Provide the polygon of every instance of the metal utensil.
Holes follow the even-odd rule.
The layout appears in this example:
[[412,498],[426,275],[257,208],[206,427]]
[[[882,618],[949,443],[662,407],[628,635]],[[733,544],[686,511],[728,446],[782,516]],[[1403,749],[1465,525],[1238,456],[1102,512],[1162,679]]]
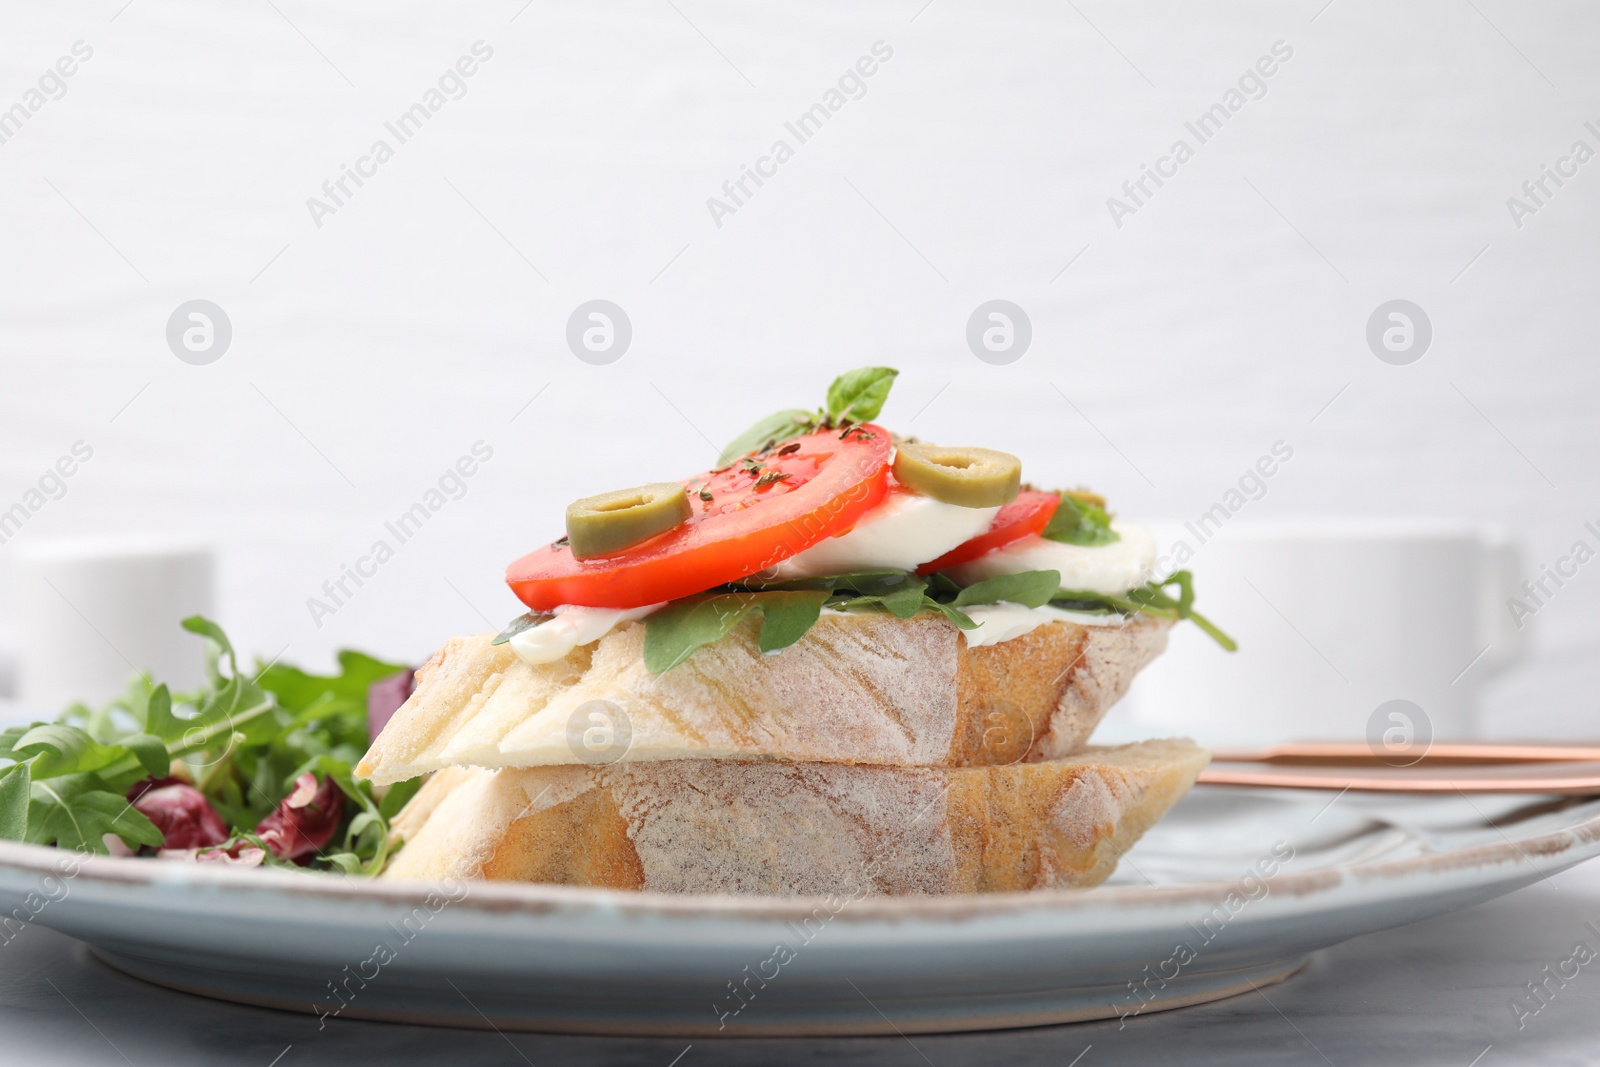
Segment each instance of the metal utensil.
[[1434,744],[1418,755],[1385,754],[1362,743],[1287,743],[1255,751],[1219,751],[1197,780],[1204,784],[1328,790],[1435,793],[1528,793],[1600,797],[1600,746],[1592,744],[1453,743]]

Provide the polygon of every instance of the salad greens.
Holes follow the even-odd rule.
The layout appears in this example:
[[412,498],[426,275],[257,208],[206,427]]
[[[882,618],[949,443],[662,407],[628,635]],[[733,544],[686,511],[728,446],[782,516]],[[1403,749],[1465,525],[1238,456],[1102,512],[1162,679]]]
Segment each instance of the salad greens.
[[162,832],[127,799],[129,790],[145,779],[172,776],[190,780],[229,827],[234,843],[258,843],[253,830],[293,790],[297,777],[308,772],[333,781],[347,801],[341,831],[311,866],[375,874],[387,859],[388,820],[416,790],[421,780],[398,784],[379,795],[370,783],[357,781],[350,770],[368,747],[367,690],[373,682],[406,669],[357,652],[340,652],[338,673],[324,677],[273,662],[252,674],[241,671],[231,641],[217,624],[196,615],[183,621],[183,627],[207,641],[207,680],[198,691],[176,694],[140,675],[122,697],[99,709],[74,704],[59,721],[12,728],[0,733],[0,759],[12,762],[0,772],[0,838],[108,854],[105,836],[112,833],[130,848],[162,846]]
[[[1194,597],[1192,573],[1182,569],[1160,581],[1153,581],[1142,587],[1118,595],[1060,591],[1052,601],[1051,605],[1068,610],[1098,613],[1143,614],[1192,622],[1228,652],[1237,651],[1237,642],[1192,608]],[[1176,599],[1166,592],[1167,587],[1175,585],[1180,589]]]
[[888,367],[865,367],[840,375],[829,387],[824,407],[815,411],[789,409],[764,417],[735,438],[722,452],[715,465],[716,470],[726,469],[743,456],[822,429],[873,420],[880,414],[898,371]]
[[1084,546],[1098,546],[1120,541],[1121,535],[1111,528],[1111,517],[1103,506],[1088,498],[1088,494],[1065,492],[1060,493],[1060,505],[1049,523],[1039,536],[1061,543]]
[[[904,620],[925,611],[938,614],[960,629],[973,629],[978,624],[961,609],[1005,602],[1031,607],[1050,606],[1087,613],[1155,616],[1192,621],[1228,651],[1237,650],[1234,641],[1193,609],[1192,575],[1183,570],[1164,580],[1115,596],[1061,590],[1058,571],[1044,570],[1001,575],[962,587],[943,572],[924,577],[901,571],[879,571],[769,583],[745,582],[674,602],[645,619],[643,655],[647,670],[656,675],[683,663],[697,649],[725,638],[754,611],[762,614],[757,639],[762,652],[773,652],[795,643],[814,625],[823,609],[851,612],[884,612]],[[1168,595],[1166,587],[1177,585],[1179,596]]]

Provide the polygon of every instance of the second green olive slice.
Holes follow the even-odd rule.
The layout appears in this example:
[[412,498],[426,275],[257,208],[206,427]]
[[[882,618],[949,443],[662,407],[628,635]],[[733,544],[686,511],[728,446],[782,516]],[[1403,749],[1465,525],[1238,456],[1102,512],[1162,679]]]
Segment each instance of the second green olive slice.
[[901,483],[939,501],[969,508],[997,507],[1013,501],[1019,493],[1021,480],[1021,461],[1013,455],[989,449],[965,447],[950,447],[915,443],[898,446],[893,466],[894,477]]
[[682,524],[691,517],[691,507],[684,487],[677,483],[667,482],[614,491],[580,499],[568,505],[566,512],[567,535],[573,555],[580,559],[614,555]]

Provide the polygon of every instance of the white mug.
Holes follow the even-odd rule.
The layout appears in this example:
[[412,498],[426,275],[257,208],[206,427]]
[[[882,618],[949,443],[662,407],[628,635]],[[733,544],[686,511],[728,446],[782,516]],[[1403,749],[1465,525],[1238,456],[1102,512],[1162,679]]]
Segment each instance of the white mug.
[[1215,531],[1194,531],[1191,525],[1156,529],[1173,561],[1190,553],[1174,551],[1182,541],[1193,554],[1183,565],[1195,573],[1196,608],[1238,642],[1239,651],[1228,654],[1190,624],[1175,627],[1168,651],[1141,674],[1109,732],[1182,734],[1213,744],[1244,745],[1296,740],[1365,740],[1388,750],[1410,750],[1433,739],[1470,739],[1477,731],[1477,688],[1483,680],[1515,659],[1520,643],[1516,625],[1505,606],[1520,577],[1517,551],[1505,538],[1471,524],[1451,521],[1338,519],[1267,524],[1231,524]]
[[19,646],[19,696],[21,705],[35,717],[53,717],[74,701],[101,705],[123,692],[136,673],[147,673],[155,683],[165,682],[175,690],[195,688],[204,678],[204,641],[179,626],[186,616],[213,612],[214,558],[208,546],[160,537],[106,537],[41,540],[19,547],[18,606],[15,622]]

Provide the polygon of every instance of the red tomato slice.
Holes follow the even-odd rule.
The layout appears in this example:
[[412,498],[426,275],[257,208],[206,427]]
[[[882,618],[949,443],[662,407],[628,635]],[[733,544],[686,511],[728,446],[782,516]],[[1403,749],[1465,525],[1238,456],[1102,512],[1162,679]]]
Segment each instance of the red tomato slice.
[[938,558],[919,567],[918,574],[925,575],[970,561],[1026,536],[1040,534],[1049,523],[1060,504],[1059,494],[1025,489],[1011,502],[1000,509],[988,530]]
[[565,544],[557,543],[536,550],[511,564],[505,577],[514,594],[533,611],[547,611],[564,604],[617,608],[637,607],[695,594],[765,569],[851,527],[880,502],[888,488],[891,440],[887,430],[863,423],[845,433],[831,429],[795,439],[764,454],[752,453],[728,469],[685,480],[694,514],[685,524],[612,557],[577,560]]

